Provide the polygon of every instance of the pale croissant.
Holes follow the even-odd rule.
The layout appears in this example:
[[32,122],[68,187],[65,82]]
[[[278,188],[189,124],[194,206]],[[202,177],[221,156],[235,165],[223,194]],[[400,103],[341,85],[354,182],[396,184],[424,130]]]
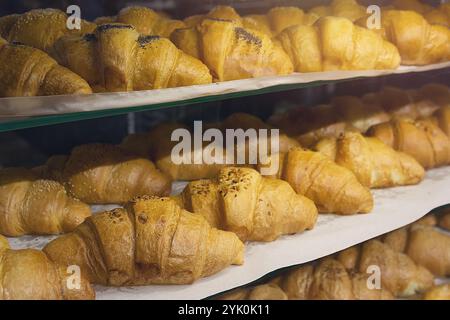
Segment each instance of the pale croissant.
[[178,47],[186,53],[194,57],[201,59],[209,68],[215,80],[220,81],[224,81],[275,75],[285,75],[293,72],[293,66],[290,59],[280,46],[263,33],[252,29],[245,29],[228,20],[206,19],[195,27],[184,29],[179,29],[172,34],[171,39]]
[[279,170],[275,177],[279,178],[288,182],[297,193],[304,195],[313,201],[321,212],[341,214],[367,213],[373,210],[373,199],[369,189],[365,187],[358,181],[356,177],[350,170],[338,165],[326,156],[318,152],[308,151],[298,148],[293,148],[288,153],[272,156],[272,161],[278,161],[275,157],[279,157]]
[[71,35],[60,38],[55,45],[55,51],[60,63],[83,77],[97,91],[105,91],[109,92],[156,89],[204,84],[211,83],[212,79],[208,69],[202,62],[178,50],[170,40],[158,36],[146,35],[140,35],[132,25],[114,23],[99,25],[93,34],[87,34],[83,36]]
[[37,176],[29,170],[20,168],[0,169],[0,234],[7,236],[15,237],[30,234],[50,235],[63,233],[72,231],[88,217],[92,214],[89,206],[69,196],[63,186],[59,182],[48,180],[38,180]]
[[93,92],[87,82],[79,76],[71,71],[61,66],[53,59],[44,52],[38,49],[16,43],[8,44],[0,38],[0,97],[35,96],[60,95],[71,94],[88,94]]
[[336,139],[332,138],[322,140],[314,148],[338,164],[352,171],[363,185],[370,188],[384,188],[396,186],[417,184],[423,180],[425,173],[424,168],[412,157],[404,153],[396,151],[377,138],[368,138],[359,133],[349,132]]
[[427,120],[412,120],[398,119],[392,121],[376,125],[368,130],[367,134],[377,138],[396,150],[401,151],[415,158],[424,168],[428,169],[445,165],[450,164],[450,139],[442,130],[431,121]]
[[400,56],[396,47],[392,44],[385,40],[378,34],[374,32],[355,25],[349,20],[345,18],[335,17],[326,17],[319,20],[312,26],[301,25],[297,25],[284,30],[277,38],[280,42],[294,64],[295,71],[300,72],[312,72],[342,70],[396,69],[400,63]]
[[90,300],[95,298],[95,292],[85,277],[81,275],[78,289],[69,287],[72,285],[71,276],[74,273],[70,269],[56,265],[42,252],[34,249],[16,250],[9,249],[8,241],[0,235],[0,300]]
[[125,203],[137,196],[146,195],[169,195],[171,187],[171,180],[164,174],[157,170],[152,162],[144,158],[131,154],[116,146],[103,144],[91,144],[75,147],[69,156],[50,159],[45,167],[39,169],[44,175],[49,174],[51,178],[60,178],[69,194],[89,204],[116,204]]
[[175,198],[179,204],[187,210],[203,216],[209,222],[211,226],[236,233],[242,241],[273,241],[282,235],[298,233],[314,227],[317,219],[317,210],[313,202],[305,197],[296,194],[287,182],[281,180],[265,178],[253,169],[232,167],[222,169],[215,180],[200,180],[189,183],[183,193]]
[[116,286],[160,284],[189,284],[200,278],[214,274],[232,264],[243,264],[244,245],[235,234],[211,228],[204,218],[183,210],[172,199],[164,198],[141,197],[127,205],[126,209],[119,209],[95,215],[80,226],[72,233],[61,237],[51,242],[44,248],[44,252],[54,261],[64,265],[77,265],[85,272],[91,282],[105,285]]

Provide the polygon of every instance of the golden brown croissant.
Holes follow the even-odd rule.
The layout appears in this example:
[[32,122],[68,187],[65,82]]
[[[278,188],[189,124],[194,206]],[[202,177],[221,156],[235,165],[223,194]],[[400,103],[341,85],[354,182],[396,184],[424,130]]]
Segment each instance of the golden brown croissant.
[[416,120],[398,119],[392,121],[376,125],[366,133],[370,136],[375,137],[394,149],[408,154],[417,160],[424,168],[428,169],[445,165],[450,164],[450,140],[444,132],[431,121],[427,120]]
[[238,27],[230,20],[205,19],[196,27],[184,29],[179,29],[172,34],[171,39],[181,50],[194,57],[201,59],[209,68],[215,80],[222,81],[250,78],[262,76],[279,75],[285,75],[293,72],[293,67],[289,58],[280,46],[271,40],[270,37],[261,32],[255,30]]
[[[118,13],[115,22],[131,25],[135,27],[137,32],[144,35],[155,35],[168,38],[174,30],[181,28],[185,28],[186,26],[183,21],[170,19],[159,14],[151,9],[146,7],[133,6],[131,7],[127,7],[123,9]],[[111,23],[112,21],[106,22]]]
[[335,17],[326,17],[317,21],[313,26],[297,25],[284,30],[278,37],[284,49],[294,63],[295,72],[311,72],[341,70],[361,70],[384,69],[396,69],[400,63],[400,56],[396,47],[374,32],[355,25],[349,20],[345,18]]
[[0,235],[0,300],[89,300],[95,298],[95,292],[84,276],[80,275],[79,282],[75,284],[74,273],[68,268],[58,266],[49,260],[43,252],[31,249],[21,250],[11,250],[6,239]]
[[287,153],[273,156],[279,156],[279,170],[276,177],[287,181],[297,193],[304,195],[313,201],[321,212],[341,214],[367,213],[373,210],[373,199],[369,189],[362,185],[351,171],[338,165],[326,156],[318,152],[308,151],[298,148],[293,148]]
[[433,286],[434,277],[427,269],[416,263],[409,257],[405,254],[396,251],[387,245],[377,240],[371,240],[359,246],[352,247],[349,255],[345,250],[339,253],[337,259],[350,270],[354,270],[366,275],[369,271],[371,267],[378,267],[380,271],[382,288],[392,292],[393,296],[402,297],[412,296],[416,293],[425,291]]
[[202,62],[178,50],[170,40],[156,36],[149,36],[141,35],[130,25],[114,23],[101,25],[96,28],[95,33],[82,36],[74,35],[65,36],[59,39],[55,45],[56,54],[60,63],[78,74],[89,82],[96,91],[125,91],[155,89],[205,84],[211,83],[212,79],[208,69]]
[[348,19],[354,21],[366,16],[366,11],[365,7],[361,5],[355,0],[333,0],[329,6],[318,6],[313,8],[308,11],[308,14],[315,15],[319,17],[332,16],[339,17],[343,17]]
[[79,146],[73,149],[70,155],[64,158],[60,157],[55,161],[51,158],[47,165],[48,169],[43,170],[43,172],[50,172],[55,178],[60,176],[69,194],[89,204],[114,204],[125,203],[135,197],[143,195],[169,195],[171,187],[171,181],[166,175],[157,170],[152,162],[129,153],[116,146],[104,144],[91,144]]
[[0,40],[0,97],[33,96],[59,95],[70,94],[88,94],[93,92],[87,82],[79,76],[71,71],[61,66],[53,59],[44,52],[37,49],[16,43],[8,44]]
[[336,139],[334,138],[325,139],[319,142],[314,148],[338,164],[352,171],[364,186],[372,188],[384,188],[396,186],[417,184],[424,178],[425,172],[423,167],[412,157],[402,152],[398,152],[386,145],[379,139],[365,137],[359,133],[352,132],[348,132]]
[[450,4],[448,3],[444,3],[439,6],[439,7],[425,13],[424,16],[430,24],[439,24],[448,27],[450,27]]
[[88,219],[72,233],[61,237],[51,242],[44,248],[44,252],[54,261],[63,265],[79,265],[93,283],[115,286],[161,284],[189,284],[200,278],[214,274],[232,264],[243,264],[244,245],[235,234],[211,228],[204,218],[181,209],[173,200],[166,198],[142,197],[130,202],[126,208],[98,214]]
[[388,300],[393,299],[393,295],[389,291],[382,288],[372,290],[368,288],[367,281],[368,275],[361,273],[347,272],[346,268],[337,260],[329,258],[325,258],[315,266],[309,264],[296,268],[288,273],[281,281],[281,287],[291,300],[305,300],[309,299],[320,300],[381,300]]
[[450,284],[442,284],[444,285],[435,286],[433,287],[429,290],[424,293],[422,299],[425,300],[450,300]]
[[218,5],[213,8],[206,14],[195,15],[189,17],[184,20],[186,27],[190,28],[195,27],[201,24],[205,19],[209,19],[224,20],[231,21],[235,26],[240,27],[244,27],[243,23],[242,18],[239,14],[233,7],[224,5]]
[[274,7],[267,13],[267,17],[272,30],[274,35],[277,35],[287,28],[298,25],[303,25],[307,22],[307,18],[303,10],[297,7]]
[[391,42],[397,47],[401,57],[401,63],[405,65],[424,65],[443,61],[447,61],[450,57],[450,31],[447,27],[440,25],[430,25],[422,15],[413,11],[387,10],[382,12],[382,24],[387,40]]
[[59,182],[48,180],[38,180],[37,176],[29,170],[20,168],[0,169],[0,234],[14,237],[29,234],[37,234],[46,235],[63,233],[72,231],[88,217],[92,214],[89,206],[67,195],[63,186]]
[[20,15],[16,14],[15,15],[5,16],[0,18],[0,36],[11,42],[18,42],[44,51],[53,56],[53,46],[58,39],[64,35],[71,34],[83,34],[91,32],[95,29],[95,24],[83,20],[81,21],[80,30],[75,29],[71,31],[67,26],[68,16],[62,11],[55,9],[35,9]]
[[250,290],[247,295],[246,300],[288,300],[287,296],[281,288],[275,284],[265,284],[254,287]]
[[265,15],[251,14],[253,15],[248,15],[243,17],[242,20],[242,24],[244,28],[249,29],[258,30],[263,33],[272,38],[273,37],[273,33],[270,24],[269,18]]
[[200,180],[189,183],[183,193],[175,198],[179,204],[187,210],[201,215],[214,227],[236,233],[242,241],[273,241],[282,235],[298,233],[313,228],[317,219],[317,209],[312,201],[301,195],[297,195],[287,182],[276,179],[263,178],[255,169],[230,167],[221,170],[216,179],[212,180]]

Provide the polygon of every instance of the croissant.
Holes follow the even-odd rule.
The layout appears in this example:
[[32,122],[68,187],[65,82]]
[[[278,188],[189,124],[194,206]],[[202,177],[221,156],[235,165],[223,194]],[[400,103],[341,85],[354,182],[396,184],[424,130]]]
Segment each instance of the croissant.
[[21,250],[11,250],[6,239],[0,235],[0,300],[88,300],[95,299],[95,292],[83,275],[79,280],[79,288],[73,288],[68,285],[72,283],[70,268],[68,269],[58,266],[51,262],[43,252],[31,249]]
[[450,213],[446,213],[445,216],[444,214],[440,220],[439,225],[440,227],[450,231]]
[[315,149],[328,157],[340,165],[352,171],[364,186],[372,188],[384,188],[396,186],[417,184],[423,180],[425,173],[424,168],[412,157],[402,152],[398,152],[386,145],[379,139],[365,137],[359,133],[349,132],[336,139],[331,138],[322,140],[316,145]]
[[272,38],[274,35],[273,31],[272,31],[269,19],[266,15],[260,15],[255,14],[251,15],[243,16],[242,20],[242,24],[244,28],[249,29],[258,30],[263,33]]
[[448,27],[446,28],[450,27],[450,4],[448,3],[443,3],[437,8],[431,10],[424,14],[424,16],[430,24],[438,24]]
[[436,286],[425,292],[422,298],[424,300],[450,300],[450,284],[441,284],[443,285]]
[[419,162],[424,168],[429,169],[450,164],[450,140],[444,132],[431,121],[425,120],[417,120],[417,121],[401,119],[392,120],[392,121],[376,125],[367,132],[368,135],[377,138],[390,147],[407,154],[411,156]]
[[55,9],[35,9],[22,14],[17,14],[6,16],[0,18],[0,36],[11,42],[18,42],[44,51],[53,57],[53,46],[58,39],[64,35],[71,34],[83,34],[91,32],[95,29],[95,24],[82,20],[80,25],[81,29],[70,30],[67,26],[68,16],[62,11]]
[[424,14],[428,12],[433,9],[433,7],[427,4],[425,4],[419,0],[394,0],[391,5],[395,8],[401,10],[407,10],[414,11],[420,14]]
[[191,16],[184,20],[186,27],[190,28],[195,27],[201,24],[204,20],[208,19],[221,20],[227,20],[233,22],[234,25],[238,27],[243,27],[243,23],[242,18],[234,8],[230,6],[223,5],[219,5],[212,8],[207,14],[201,15],[203,14]]
[[406,297],[411,296],[418,292],[423,292],[433,286],[434,277],[427,269],[416,263],[409,257],[405,254],[395,251],[387,245],[377,240],[371,240],[357,247],[352,247],[350,254],[345,250],[337,255],[337,259],[349,270],[354,270],[364,274],[368,273],[371,267],[376,266],[380,269],[381,277],[381,284],[383,288],[389,291],[396,297]]
[[424,65],[443,61],[447,61],[450,57],[450,31],[447,27],[440,25],[430,25],[422,15],[413,11],[387,10],[382,13],[382,24],[387,40],[391,42],[397,47],[401,57],[401,63],[404,65]]
[[62,185],[55,181],[45,180],[38,180],[37,176],[29,170],[20,168],[0,169],[0,234],[13,237],[29,234],[36,234],[47,235],[63,233],[72,231],[88,217],[92,214],[89,206],[67,195],[66,191]]
[[143,195],[169,195],[171,187],[171,181],[166,175],[157,170],[151,161],[133,155],[116,146],[104,144],[90,144],[75,147],[69,156],[55,160],[51,160],[47,163],[48,168],[42,172],[52,172],[56,177],[60,176],[69,194],[89,204],[116,204],[125,203],[135,197]]
[[400,56],[396,47],[392,44],[384,40],[381,36],[374,32],[355,25],[349,20],[345,18],[335,17],[326,17],[317,21],[313,26],[297,25],[284,30],[277,38],[293,62],[295,71],[300,72],[311,72],[341,70],[396,69],[400,63]]
[[367,279],[368,275],[361,273],[349,273],[339,261],[331,258],[325,258],[316,266],[309,264],[294,269],[287,274],[281,281],[281,287],[291,300],[308,300],[306,299],[318,300],[390,300],[394,298],[392,294],[387,290],[382,288],[372,290],[367,287]]
[[343,17],[348,19],[352,21],[355,21],[361,18],[366,16],[366,11],[365,7],[361,5],[355,0],[333,0],[329,6],[318,6],[313,8],[308,11],[309,14],[317,15],[319,17],[332,16],[339,17]]
[[297,193],[304,195],[313,201],[321,212],[327,212],[346,215],[346,214],[365,213],[372,211],[373,207],[373,199],[369,189],[365,187],[359,182],[354,174],[349,170],[336,164],[326,156],[318,152],[308,151],[298,148],[293,148],[288,153],[272,156],[272,158],[279,155],[279,170],[276,177],[286,181],[290,184]]
[[244,245],[235,234],[211,228],[203,217],[184,211],[172,200],[168,198],[141,197],[128,204],[125,209],[117,209],[99,214],[88,219],[72,233],[63,236],[49,243],[43,250],[52,260],[63,265],[79,265],[93,283],[115,286],[162,284],[189,284],[200,278],[214,274],[231,264],[243,264]]
[[[156,35],[168,38],[174,30],[187,27],[181,20],[175,20],[165,17],[149,8],[145,7],[133,6],[131,7],[126,7],[119,12],[116,18],[115,22],[131,25],[135,27],[137,32],[144,35]],[[113,21],[109,21],[105,23],[110,23]]]
[[450,106],[446,106],[448,107],[443,107],[436,111],[432,119],[436,125],[438,125],[441,130],[450,138]]
[[192,56],[200,59],[208,66],[215,80],[222,81],[250,78],[262,76],[279,75],[285,75],[293,72],[293,67],[289,58],[280,46],[272,41],[270,37],[259,31],[237,27],[235,23],[227,20],[205,19],[196,27],[176,30],[171,36],[171,40],[183,51]]
[[216,179],[212,180],[200,180],[189,183],[181,195],[175,197],[178,204],[187,210],[201,215],[214,227],[236,233],[242,241],[273,241],[282,235],[298,233],[313,228],[317,219],[317,210],[313,202],[305,197],[296,194],[289,184],[282,180],[265,178],[253,169],[230,167],[221,170]]
[[156,36],[147,36],[141,35],[130,25],[114,23],[101,25],[96,28],[95,33],[82,36],[72,35],[62,37],[55,43],[55,50],[59,62],[84,78],[97,91],[106,91],[110,92],[121,91],[143,90],[195,85],[212,83],[212,79],[208,69],[203,63],[179,50],[167,39]]
[[8,44],[0,38],[0,97],[33,96],[59,95],[70,94],[88,94],[93,92],[87,82],[76,74],[65,68],[57,64],[56,61],[40,50],[16,43]]
[[267,13],[267,17],[272,30],[274,35],[277,35],[287,28],[298,25],[302,25],[306,23],[307,18],[303,10],[297,7],[274,7]]

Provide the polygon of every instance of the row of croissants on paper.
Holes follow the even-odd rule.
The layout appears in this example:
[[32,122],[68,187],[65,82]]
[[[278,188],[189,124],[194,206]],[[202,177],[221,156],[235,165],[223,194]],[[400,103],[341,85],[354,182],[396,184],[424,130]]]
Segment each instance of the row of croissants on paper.
[[[439,221],[438,214],[431,213],[415,223],[324,258],[279,272],[265,279],[258,285],[248,286],[214,297],[220,300],[382,300],[403,299],[450,300],[450,283],[445,283],[445,279],[439,278],[450,275],[450,236],[444,231],[449,230],[450,215],[448,214]],[[372,266],[379,267],[378,275],[373,271]]]
[[[114,286],[161,284],[187,284],[220,271],[232,264],[243,265],[245,242],[252,241],[269,242],[285,235],[297,234],[315,227],[319,212],[343,215],[372,212],[374,203],[370,189],[419,184],[424,178],[426,169],[450,165],[450,92],[448,87],[438,84],[428,84],[416,90],[405,90],[389,87],[363,97],[336,97],[327,105],[293,109],[286,114],[275,114],[269,122],[280,124],[279,153],[269,153],[269,161],[279,161],[277,174],[265,177],[261,173],[267,164],[244,165],[214,164],[174,164],[171,154],[176,142],[170,141],[174,129],[189,128],[179,123],[164,123],[147,132],[130,135],[119,145],[93,144],[76,146],[69,155],[51,156],[46,163],[34,168],[0,168],[0,234],[9,237],[28,235],[62,235],[49,243],[43,250],[50,261],[63,266],[78,265],[91,283]],[[30,292],[41,298],[56,297],[47,294],[47,286],[30,291],[16,278],[11,278],[3,271],[25,262],[19,257],[0,260],[4,267],[0,269],[0,297],[7,298],[21,297]],[[222,130],[237,128],[273,128],[273,126],[249,114],[237,113],[220,122],[207,125]],[[116,204],[118,209],[93,215],[90,205]],[[180,195],[171,195],[172,181],[190,181]],[[309,123],[309,132],[293,132],[295,120],[300,128]],[[193,159],[197,150],[182,156]],[[308,144],[302,139],[309,134]],[[247,154],[248,140],[243,149]],[[43,253],[29,253],[39,255],[43,259]],[[352,111],[347,113],[344,104]],[[15,270],[27,271],[16,266]]]
[[447,61],[450,57],[450,3],[436,8],[424,6],[417,0],[395,0],[392,6],[382,8],[379,26],[368,29],[368,9],[354,0],[333,0],[329,6],[318,6],[306,12],[296,7],[276,7],[262,15],[240,16],[232,7],[218,6],[208,13],[189,17],[184,20],[173,20],[146,7],[126,7],[113,17],[100,17],[93,22],[81,21],[79,29],[71,30],[67,28],[67,14],[55,9],[38,9],[23,13],[0,17],[0,97],[76,94],[86,94],[94,92],[114,92],[168,88],[258,77],[322,71],[395,69],[401,65],[424,65]]

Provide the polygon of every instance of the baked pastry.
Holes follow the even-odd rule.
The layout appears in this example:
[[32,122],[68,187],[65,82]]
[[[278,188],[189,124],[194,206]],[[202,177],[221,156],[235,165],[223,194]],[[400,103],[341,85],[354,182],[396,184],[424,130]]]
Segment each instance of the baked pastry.
[[274,284],[264,284],[255,287],[250,290],[247,295],[246,300],[288,300],[287,296],[284,292],[278,285]]
[[16,43],[7,44],[4,40],[0,38],[0,97],[35,96],[60,95],[69,94],[88,94],[93,92],[86,81],[76,74],[61,66],[43,51],[27,46]]
[[313,15],[320,17],[330,16],[343,17],[348,19],[354,21],[366,16],[366,8],[358,3],[358,1],[354,0],[333,0],[329,6],[320,6],[314,7],[308,11],[308,14]]
[[242,265],[243,261],[244,245],[235,234],[211,228],[203,217],[184,211],[172,200],[168,198],[140,197],[128,204],[125,209],[117,209],[99,214],[88,219],[72,233],[59,237],[48,244],[43,250],[52,260],[62,265],[78,265],[93,283],[114,286],[161,284],[189,284],[200,278],[214,274],[232,264]]
[[49,260],[43,252],[31,249],[19,250],[15,250],[9,249],[8,241],[0,235],[0,300],[89,300],[95,298],[95,292],[89,283],[82,274],[79,280],[79,288],[69,286],[72,282],[71,276],[73,273],[67,268],[58,266]]
[[249,29],[258,30],[263,33],[272,38],[274,34],[271,28],[270,21],[267,15],[263,15],[253,14],[242,17],[242,24],[244,28]]
[[274,35],[277,35],[287,28],[298,25],[302,25],[306,23],[307,18],[303,10],[297,7],[274,7],[267,13],[267,17],[272,30]]
[[[146,35],[159,36],[169,38],[172,32],[177,29],[186,27],[183,21],[170,19],[147,7],[131,6],[123,9],[118,13],[115,22],[126,24],[134,26],[136,30],[139,34]],[[105,23],[110,23],[114,21],[109,21]]]
[[384,188],[396,186],[417,184],[423,180],[425,173],[424,168],[412,157],[404,153],[396,151],[376,138],[364,137],[361,133],[349,132],[338,138],[330,138],[322,140],[315,146],[315,150],[320,152],[338,164],[350,170],[354,173],[361,184],[370,188]]
[[438,8],[434,8],[431,10],[425,13],[424,16],[430,24],[439,24],[448,27],[450,27],[450,4],[448,3],[442,3]]
[[391,42],[397,47],[401,57],[401,63],[404,65],[423,65],[445,61],[450,58],[450,30],[445,26],[428,23],[426,19],[420,14],[413,11],[387,10],[382,13],[382,26],[387,40]]
[[446,106],[441,108],[435,112],[432,119],[434,123],[438,125],[443,132],[450,138],[450,106]]
[[183,20],[187,28],[195,27],[202,23],[206,19],[226,20],[234,23],[238,27],[243,27],[242,17],[239,14],[233,7],[224,5],[218,5],[211,9],[208,13],[191,16]]
[[227,20],[208,19],[203,20],[199,25],[194,27],[185,29],[180,29],[172,33],[171,40],[182,50],[186,53],[201,60],[207,65],[216,81],[224,81],[275,75],[285,75],[293,72],[293,66],[291,61],[287,55],[279,45],[272,41],[270,37],[261,32],[236,26],[234,22]]
[[[90,144],[75,147],[69,156],[54,161],[50,160],[47,165],[49,168],[43,172],[53,172],[56,176],[60,176],[69,194],[89,204],[118,204],[125,203],[137,196],[150,195],[169,195],[171,188],[171,181],[166,175],[157,170],[152,162],[129,153],[116,146],[104,144]],[[52,169],[52,164],[59,167]]]
[[62,185],[56,181],[46,180],[39,180],[37,176],[29,170],[21,168],[0,169],[0,234],[7,236],[15,237],[30,234],[49,235],[63,233],[72,231],[88,217],[92,214],[89,206],[69,196]]
[[422,297],[423,300],[450,300],[450,284],[443,284],[441,285],[432,287],[432,288],[424,293]]
[[279,169],[275,177],[279,178],[288,182],[297,193],[304,195],[313,201],[321,212],[344,214],[367,213],[373,210],[373,199],[369,189],[362,185],[351,171],[338,165],[326,156],[318,152],[308,151],[298,148],[293,148],[288,153],[271,156],[275,162],[279,156]]
[[396,69],[400,64],[400,56],[396,47],[392,44],[385,40],[378,34],[370,30],[354,25],[353,22],[345,18],[335,17],[326,17],[317,21],[313,26],[297,25],[284,30],[277,38],[280,42],[294,64],[295,71],[300,72],[312,72],[342,70],[362,70],[385,69]]
[[427,120],[416,120],[399,119],[376,125],[367,132],[368,136],[376,137],[390,147],[410,155],[414,158],[426,169],[433,168],[450,164],[450,139],[442,130],[431,121]]
[[370,240],[362,245],[352,248],[352,254],[342,254],[346,251],[339,253],[337,259],[343,263],[347,269],[357,271],[361,273],[366,274],[371,266],[377,266],[381,274],[381,284],[383,288],[389,291],[396,297],[407,297],[427,290],[433,286],[434,277],[428,270],[420,265],[415,263],[410,257],[403,253],[394,250],[387,245],[377,240]]
[[140,35],[132,25],[112,23],[98,26],[93,33],[82,36],[76,35],[70,35],[60,38],[55,45],[55,53],[60,63],[81,76],[98,92],[106,91],[111,92],[156,89],[204,84],[211,83],[212,79],[208,69],[202,62],[178,50],[170,40],[156,36]]
[[236,233],[242,241],[273,241],[282,235],[298,233],[313,228],[317,219],[317,209],[312,201],[298,194],[283,180],[264,178],[255,169],[230,167],[221,170],[216,179],[190,182],[181,195],[174,197],[180,206],[187,210],[203,216],[209,222],[212,227]]
[[399,10],[407,10],[414,11],[420,14],[424,14],[432,10],[434,8],[433,7],[429,5],[424,3],[420,0],[394,0],[391,5],[395,8]]
[[91,32],[95,29],[96,25],[81,19],[81,29],[76,29],[70,30],[67,26],[68,16],[64,12],[57,9],[35,9],[22,14],[17,14],[0,17],[0,36],[11,42],[18,42],[44,51],[53,57],[53,46],[58,39],[64,35],[71,34],[78,34],[80,35]]

